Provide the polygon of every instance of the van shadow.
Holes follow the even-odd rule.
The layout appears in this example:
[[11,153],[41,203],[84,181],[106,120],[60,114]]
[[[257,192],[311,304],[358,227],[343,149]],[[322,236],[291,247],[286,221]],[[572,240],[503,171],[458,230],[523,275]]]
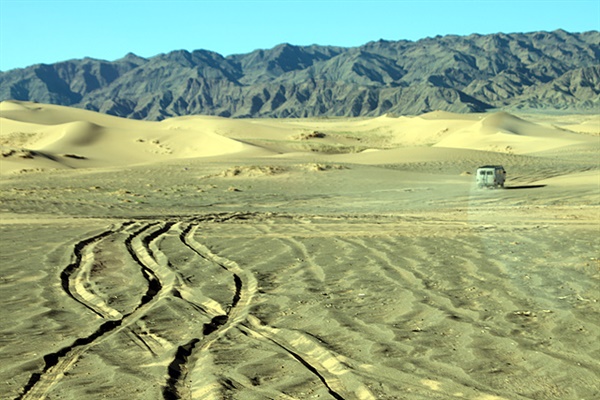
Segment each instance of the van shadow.
[[529,189],[546,187],[548,185],[542,184],[540,185],[528,185],[510,186],[504,186],[504,189]]

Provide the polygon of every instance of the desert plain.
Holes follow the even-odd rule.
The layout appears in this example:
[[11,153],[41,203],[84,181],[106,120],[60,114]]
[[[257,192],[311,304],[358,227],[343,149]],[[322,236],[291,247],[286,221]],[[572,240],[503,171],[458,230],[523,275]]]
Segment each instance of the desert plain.
[[[5,399],[574,399],[600,399],[600,116],[542,113],[453,114],[438,111],[416,116],[383,116],[375,118],[233,119],[205,116],[176,117],[157,122],[129,120],[79,109],[27,102],[5,101],[0,104],[0,246],[0,398]],[[481,165],[503,165],[507,172],[505,189],[479,189],[475,184],[474,171]]]

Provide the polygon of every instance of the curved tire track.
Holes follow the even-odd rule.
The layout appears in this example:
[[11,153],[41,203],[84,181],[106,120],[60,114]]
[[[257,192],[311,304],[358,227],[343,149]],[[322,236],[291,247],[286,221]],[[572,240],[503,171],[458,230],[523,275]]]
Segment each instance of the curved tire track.
[[[210,347],[233,328],[246,336],[268,344],[289,355],[321,382],[334,399],[350,398],[374,399],[368,389],[357,380],[350,368],[345,366],[348,360],[328,350],[301,332],[267,326],[250,314],[253,300],[258,292],[258,281],[251,272],[240,267],[236,262],[213,253],[209,248],[195,240],[194,236],[200,227],[199,222],[222,222],[234,219],[245,219],[252,216],[240,213],[211,215],[190,221],[183,226],[172,222],[127,222],[76,243],[73,249],[73,261],[60,273],[61,284],[66,294],[105,321],[88,336],[75,339],[73,343],[43,357],[44,365],[41,371],[33,374],[16,399],[44,399],[53,387],[86,351],[123,331],[141,348],[166,363],[166,380],[162,390],[163,399],[221,399],[229,381],[212,373],[210,366],[214,364]],[[88,288],[98,243],[107,238],[127,234],[127,238],[114,241],[124,245],[130,257],[139,267],[140,274],[144,277],[147,287],[133,310],[120,312],[109,306],[100,295]],[[222,304],[197,292],[187,285],[183,276],[171,265],[168,257],[160,248],[161,238],[170,232],[177,232],[180,241],[196,255],[231,275],[233,295],[229,304]],[[185,301],[210,319],[196,335],[189,336],[178,344],[156,337],[152,345],[130,327],[134,324],[144,324],[142,317],[170,295]],[[187,376],[193,370],[196,380],[189,386]],[[309,256],[305,247],[299,247],[305,257]],[[322,270],[316,276],[322,278]]]
[[[223,323],[220,327],[216,327],[209,333],[217,332],[207,341],[203,341],[196,351],[200,353],[205,353],[218,338],[233,327],[237,328],[245,334],[256,339],[274,344],[298,361],[305,368],[320,380],[334,399],[342,399],[346,396],[363,400],[376,399],[365,386],[361,384],[351,372],[334,354],[316,343],[307,336],[299,332],[280,329],[264,325],[259,319],[250,314],[250,308],[253,298],[258,290],[258,282],[252,273],[243,269],[235,262],[215,254],[194,239],[194,234],[200,226],[191,224],[181,234],[181,240],[197,254],[201,257],[214,263],[233,275],[236,291],[230,307]],[[189,398],[220,399],[220,383],[212,381],[204,383],[200,391],[193,392]],[[202,357],[208,359],[208,354],[196,354],[196,358]],[[307,250],[301,247],[302,254],[307,254]],[[191,364],[188,368],[194,368]]]
[[[180,232],[180,241],[201,258],[218,266],[224,270],[232,274],[233,283],[235,290],[231,302],[224,311],[222,305],[209,298],[193,299],[186,295],[185,287],[178,288],[181,298],[205,311],[207,315],[211,316],[211,321],[203,326],[202,337],[194,338],[184,346],[180,346],[169,369],[168,389],[163,392],[165,399],[198,398],[221,399],[221,385],[211,373],[204,374],[204,381],[190,389],[181,383],[186,381],[186,372],[194,369],[200,358],[204,361],[201,365],[212,365],[212,358],[208,351],[211,345],[229,330],[245,320],[248,316],[252,299],[257,291],[257,282],[253,275],[243,269],[235,262],[219,256],[213,253],[205,246],[195,240],[194,235],[199,226],[195,224],[189,224]],[[230,219],[236,216],[219,216],[214,217],[214,221],[219,222]]]
[[[79,242],[74,245],[73,254],[73,260],[60,274],[62,288],[67,295],[102,318],[106,316],[94,306],[95,300],[90,301],[94,295],[86,291],[81,282],[73,284],[73,275],[78,276],[83,275],[82,269],[91,265],[93,260],[93,246],[99,241],[115,233],[119,229],[112,228],[99,234]],[[122,225],[121,229],[126,226]]]
[[97,242],[123,230],[132,223],[125,223],[118,229],[109,229],[99,234],[83,240],[74,245],[74,261],[61,272],[61,282],[63,289],[67,295],[102,318],[107,320],[90,335],[76,339],[73,343],[55,352],[47,354],[43,358],[45,364],[41,372],[33,374],[20,395],[15,399],[44,399],[50,390],[64,375],[84,352],[116,333],[129,326],[144,315],[157,301],[164,297],[165,289],[170,289],[173,285],[172,273],[162,263],[161,253],[153,242],[171,228],[172,223],[158,224],[143,224],[125,240],[125,244],[132,258],[136,261],[148,283],[148,289],[140,300],[139,304],[134,310],[118,319],[114,319],[118,312],[105,304],[98,296],[84,289],[86,270],[93,262],[93,247]]

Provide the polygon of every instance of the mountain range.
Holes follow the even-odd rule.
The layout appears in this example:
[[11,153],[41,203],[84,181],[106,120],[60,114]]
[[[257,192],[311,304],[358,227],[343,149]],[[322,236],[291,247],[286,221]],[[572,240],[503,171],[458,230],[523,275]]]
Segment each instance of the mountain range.
[[524,110],[565,110],[579,112],[598,112],[600,105],[600,31],[574,33],[558,30],[551,32],[543,32],[458,36],[438,36],[415,41],[373,41],[357,47],[279,45],[271,49],[227,56],[205,50],[186,51],[181,50],[146,58],[131,53],[114,62],[89,58],[32,66],[0,72],[0,100],[22,100],[71,106],[134,119],[160,120],[176,116],[199,114],[233,117],[278,117],[376,116],[386,114],[415,115],[435,110],[458,112],[481,112],[489,109]]

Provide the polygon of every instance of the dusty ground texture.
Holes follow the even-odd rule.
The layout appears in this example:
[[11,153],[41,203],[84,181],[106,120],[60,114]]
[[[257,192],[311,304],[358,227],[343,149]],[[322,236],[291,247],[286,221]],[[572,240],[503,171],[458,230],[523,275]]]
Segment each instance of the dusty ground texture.
[[[211,126],[194,153],[184,142],[195,136],[188,132],[181,143],[167,135],[153,136],[130,121],[111,126],[100,116],[81,122],[82,115],[52,106],[9,104],[3,112],[0,247],[0,298],[2,302],[0,333],[0,395],[7,399],[549,399],[591,399],[600,397],[600,206],[597,120],[582,116],[522,116],[531,123],[503,113],[487,117],[435,114],[404,121],[400,128],[382,124],[383,119],[363,120],[224,121],[211,119],[183,119],[149,126],[176,132],[187,125]],[[476,189],[472,172],[482,164],[503,164],[508,172],[507,190]],[[129,133],[130,145],[101,158],[112,142]],[[140,152],[138,146],[151,146],[155,154]],[[135,164],[120,158],[129,151]],[[38,112],[54,113],[51,121]]]

